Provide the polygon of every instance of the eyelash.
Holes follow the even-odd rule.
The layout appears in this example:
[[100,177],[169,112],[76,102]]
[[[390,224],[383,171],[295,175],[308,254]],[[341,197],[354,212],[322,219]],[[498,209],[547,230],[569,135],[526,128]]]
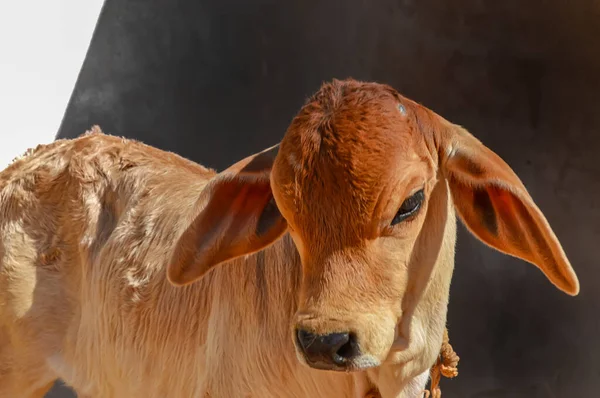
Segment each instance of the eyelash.
[[425,198],[423,188],[406,199],[399,208],[390,225],[392,227],[400,223],[409,219],[418,213],[421,208]]

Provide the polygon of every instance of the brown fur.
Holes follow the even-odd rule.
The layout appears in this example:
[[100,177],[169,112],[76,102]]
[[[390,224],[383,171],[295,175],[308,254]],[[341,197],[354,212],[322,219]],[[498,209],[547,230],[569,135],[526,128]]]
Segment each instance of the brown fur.
[[[518,178],[500,158],[464,130],[402,96],[386,85],[349,80],[327,83],[302,108],[279,145],[242,160],[219,174],[174,155],[137,142],[101,134],[100,129],[73,140],[59,140],[17,160],[0,174],[0,397],[41,397],[55,379],[61,377],[82,396],[99,397],[361,397],[376,387],[383,398],[421,396],[431,367],[439,355],[445,324],[456,234],[455,209],[472,232],[489,246],[536,264],[557,287],[572,295],[579,291],[578,281],[552,230]],[[356,334],[362,355],[343,372],[320,371],[307,366],[292,337],[297,326],[319,333],[350,331]],[[390,222],[406,197],[422,187],[426,195],[422,207],[413,217],[392,227]]]

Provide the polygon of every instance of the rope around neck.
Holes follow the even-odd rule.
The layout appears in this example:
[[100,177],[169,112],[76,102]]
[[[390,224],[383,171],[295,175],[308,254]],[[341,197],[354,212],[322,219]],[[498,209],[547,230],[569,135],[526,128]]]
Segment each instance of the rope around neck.
[[448,331],[446,327],[444,331],[443,340],[439,356],[430,371],[430,389],[424,391],[424,398],[441,398],[442,394],[439,385],[442,376],[449,378],[455,378],[458,374],[457,366],[460,358],[453,349],[449,341]]

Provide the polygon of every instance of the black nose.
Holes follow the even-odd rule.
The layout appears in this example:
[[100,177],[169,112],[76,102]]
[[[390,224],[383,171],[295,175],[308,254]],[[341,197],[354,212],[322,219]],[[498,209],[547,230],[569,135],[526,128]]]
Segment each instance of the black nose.
[[359,355],[358,346],[354,334],[346,333],[335,333],[324,335],[317,335],[300,328],[297,332],[297,337],[298,345],[302,350],[308,363],[312,366],[320,368],[329,369],[346,365],[351,359]]

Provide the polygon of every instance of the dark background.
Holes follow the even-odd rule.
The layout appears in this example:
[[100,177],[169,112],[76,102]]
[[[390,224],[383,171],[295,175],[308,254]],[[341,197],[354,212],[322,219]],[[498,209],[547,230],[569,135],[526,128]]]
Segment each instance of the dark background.
[[[350,77],[387,83],[454,122],[463,125],[501,156],[517,171],[554,229],[581,280],[581,294],[575,299],[557,291],[534,266],[487,249],[460,226],[455,273],[450,296],[449,323],[451,342],[461,358],[458,378],[442,381],[443,397],[593,397],[600,386],[600,279],[596,252],[600,235],[600,45],[600,2],[593,0],[507,0],[501,1],[467,0],[440,1],[428,0],[290,0],[286,1],[248,0],[106,0],[58,137],[75,137],[97,123],[108,133],[132,137],[219,169],[279,141],[292,117],[306,99],[325,80]],[[56,391],[52,397],[67,397]]]

